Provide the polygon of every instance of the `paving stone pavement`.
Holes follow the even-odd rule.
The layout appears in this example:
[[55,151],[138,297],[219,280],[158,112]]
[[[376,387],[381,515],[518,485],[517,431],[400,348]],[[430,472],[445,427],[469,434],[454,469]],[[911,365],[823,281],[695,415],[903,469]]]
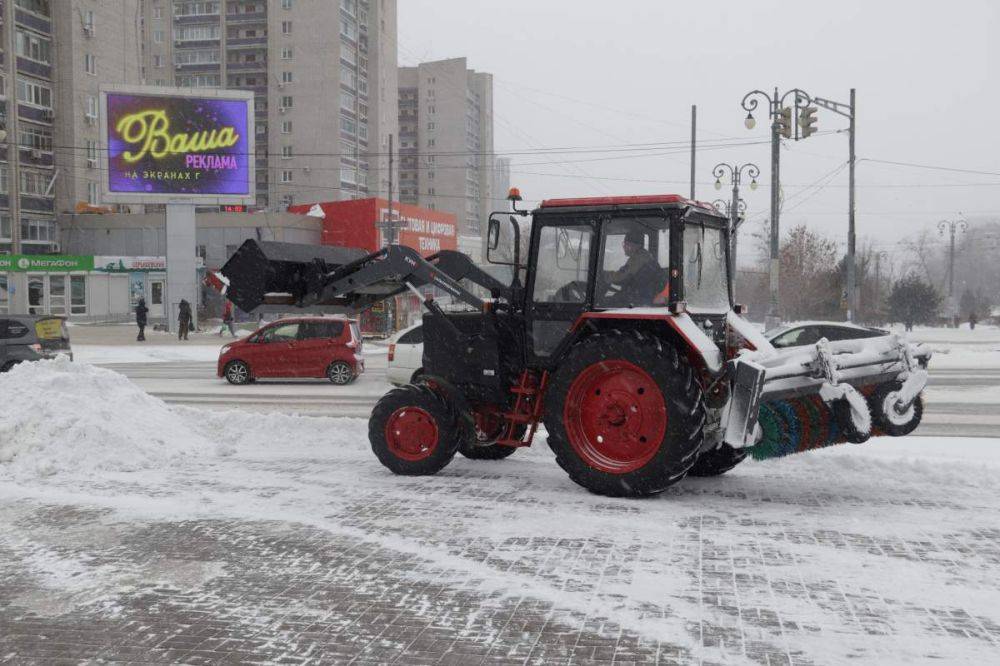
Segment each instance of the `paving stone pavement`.
[[991,663],[1000,663],[1000,504],[983,483],[947,475],[939,487],[922,487],[916,472],[890,477],[877,465],[820,458],[746,464],[719,479],[690,479],[648,502],[590,496],[565,479],[543,446],[497,464],[458,460],[436,477],[394,478],[372,461],[363,444],[344,452],[234,457],[219,463],[98,479],[41,481],[0,494],[0,663],[557,664],[662,664]]

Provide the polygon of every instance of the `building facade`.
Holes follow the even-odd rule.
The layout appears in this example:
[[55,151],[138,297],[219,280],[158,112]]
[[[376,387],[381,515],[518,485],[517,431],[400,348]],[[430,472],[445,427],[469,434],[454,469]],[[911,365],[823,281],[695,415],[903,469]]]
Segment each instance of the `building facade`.
[[396,36],[396,0],[142,0],[142,65],[145,84],[199,88],[221,87],[255,92],[257,205],[274,211],[307,201],[360,198],[388,193],[388,138],[397,131]]
[[494,169],[495,165],[493,134],[493,75],[467,69],[466,58],[456,58],[399,68],[399,189],[401,202],[452,213],[460,223],[460,235],[471,239],[481,237],[487,216],[493,208]]
[[137,35],[139,0],[11,0],[3,3],[0,12],[0,47],[4,53],[0,83],[0,116],[7,149],[0,152],[0,253],[33,255],[59,251],[60,239],[55,213],[73,210],[79,204],[98,204],[100,190],[98,104],[100,83],[138,83],[140,71]]

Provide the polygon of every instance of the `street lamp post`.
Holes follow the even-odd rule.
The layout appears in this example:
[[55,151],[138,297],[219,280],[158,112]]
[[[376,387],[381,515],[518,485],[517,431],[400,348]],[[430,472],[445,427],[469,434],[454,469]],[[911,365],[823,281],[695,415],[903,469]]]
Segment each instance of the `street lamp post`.
[[[756,165],[751,163],[739,164],[719,163],[714,167],[712,172],[716,179],[715,189],[720,190],[722,186],[722,178],[728,174],[732,182],[731,198],[724,211],[730,219],[729,230],[729,272],[732,280],[735,276],[736,267],[737,239],[738,228],[742,223],[746,205],[740,197],[739,189],[742,177],[745,175],[751,178],[750,188],[755,191],[760,171]],[[720,211],[724,209],[717,207]]]
[[964,218],[952,221],[945,220],[938,222],[939,235],[944,236],[946,229],[949,233],[950,241],[948,272],[948,279],[949,313],[953,319],[953,325],[957,325],[957,309],[955,306],[953,286],[954,286],[954,264],[955,242],[956,233],[960,231],[965,232],[968,226]]
[[[757,124],[752,112],[759,106],[758,97],[767,102],[768,116],[771,121],[771,194],[770,209],[771,215],[769,277],[770,303],[765,319],[765,328],[770,329],[780,324],[779,286],[780,246],[779,224],[780,210],[780,136],[791,138],[791,113],[783,114],[785,100],[791,96],[797,109],[808,108],[812,101],[810,96],[803,90],[796,88],[780,94],[776,86],[773,96],[762,90],[754,90],[746,94],[741,103],[742,108],[747,111],[745,126],[751,130]],[[796,124],[795,131],[798,139],[798,125]]]

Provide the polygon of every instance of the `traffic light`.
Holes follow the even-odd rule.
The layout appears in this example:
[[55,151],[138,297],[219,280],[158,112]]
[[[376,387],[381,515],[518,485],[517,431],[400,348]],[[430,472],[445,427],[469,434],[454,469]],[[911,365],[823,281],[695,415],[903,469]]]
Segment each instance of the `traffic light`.
[[793,127],[792,122],[792,109],[789,107],[785,107],[780,109],[775,121],[779,135],[787,139],[792,138],[792,131]]
[[800,131],[800,137],[804,139],[817,132],[817,119],[816,115],[818,108],[813,106],[803,107],[800,111],[798,120]]

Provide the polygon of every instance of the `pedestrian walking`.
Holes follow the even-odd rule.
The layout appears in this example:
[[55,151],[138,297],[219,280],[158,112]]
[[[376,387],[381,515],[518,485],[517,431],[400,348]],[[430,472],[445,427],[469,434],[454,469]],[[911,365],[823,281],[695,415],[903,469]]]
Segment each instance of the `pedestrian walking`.
[[223,312],[222,320],[223,324],[220,328],[219,336],[221,338],[227,326],[233,338],[237,337],[234,326],[234,317],[233,306],[230,301],[226,300]]
[[178,336],[180,340],[187,340],[189,331],[192,321],[192,312],[190,304],[186,299],[182,299],[179,305],[178,322],[179,326],[178,331]]
[[970,330],[974,330],[977,323],[978,323],[978,319],[977,315],[974,311],[970,313],[969,318]]
[[144,330],[147,324],[148,308],[146,305],[144,298],[140,298],[135,308],[136,322],[139,332],[138,331],[137,341],[145,341]]

